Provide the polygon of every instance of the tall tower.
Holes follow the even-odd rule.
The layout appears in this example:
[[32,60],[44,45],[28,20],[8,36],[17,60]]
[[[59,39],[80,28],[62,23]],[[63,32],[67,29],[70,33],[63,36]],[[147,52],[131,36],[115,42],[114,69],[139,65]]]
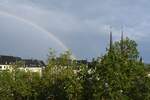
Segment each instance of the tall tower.
[[140,63],[143,63],[143,59],[144,58],[140,57]]
[[123,29],[122,27],[121,34],[121,42],[120,40],[121,44],[121,51],[123,54],[124,45],[123,40],[124,42],[124,34]]
[[112,35],[112,27],[110,27],[110,48],[109,48],[111,52],[112,50],[112,46],[113,42]]

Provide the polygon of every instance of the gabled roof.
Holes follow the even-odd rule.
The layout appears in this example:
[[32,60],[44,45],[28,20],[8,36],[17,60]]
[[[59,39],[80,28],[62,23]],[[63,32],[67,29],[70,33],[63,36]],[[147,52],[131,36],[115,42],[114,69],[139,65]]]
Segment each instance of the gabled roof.
[[23,59],[22,61],[24,62],[26,67],[45,67],[45,63],[43,61],[39,60],[27,59]]
[[16,63],[18,61],[23,61],[23,62],[25,65],[25,67],[45,67],[46,66],[44,62],[40,60],[26,59],[21,59],[21,57],[17,57],[4,55],[0,55],[0,64],[5,65],[7,65],[8,63],[8,65]]
[[8,56],[4,55],[0,55],[0,64],[10,64],[14,63],[18,61],[21,61],[21,58],[20,57]]

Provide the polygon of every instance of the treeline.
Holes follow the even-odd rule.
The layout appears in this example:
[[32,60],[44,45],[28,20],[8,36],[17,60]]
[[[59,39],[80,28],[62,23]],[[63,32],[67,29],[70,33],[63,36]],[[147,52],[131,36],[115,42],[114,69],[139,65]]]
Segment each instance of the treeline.
[[144,68],[144,63],[142,62],[142,58],[139,57],[139,53],[137,49],[137,43],[129,38],[119,41],[114,42],[116,43],[110,43],[109,49],[107,47],[106,53],[102,56],[94,59],[89,63],[79,63],[75,60],[71,60],[71,53],[68,51],[62,54],[58,58],[55,54],[55,51],[51,50],[49,54],[48,61],[48,65],[43,71],[41,76],[37,73],[28,72],[24,72],[15,68],[20,65],[15,65],[13,70],[11,72],[6,70],[0,72],[0,100],[150,100],[150,78],[147,77],[147,73]]

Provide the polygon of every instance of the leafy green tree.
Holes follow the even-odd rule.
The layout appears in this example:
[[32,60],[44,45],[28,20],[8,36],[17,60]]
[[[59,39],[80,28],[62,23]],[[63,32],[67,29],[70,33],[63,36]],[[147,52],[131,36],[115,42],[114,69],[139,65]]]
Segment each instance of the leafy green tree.
[[137,48],[138,45],[137,44],[134,40],[131,40],[127,37],[126,39],[118,41],[113,44],[113,51],[114,53],[123,57],[122,60],[124,58],[133,60],[137,60],[139,57],[139,52]]
[[56,54],[52,54],[55,52],[50,52],[49,57],[48,65],[45,69],[43,73],[42,80],[42,84],[43,86],[42,91],[43,99],[50,98],[54,98],[56,100],[61,100],[59,99],[68,100],[77,100],[79,92],[78,87],[79,89],[80,85],[81,84],[77,83],[78,81],[76,77],[77,77],[74,71],[75,66],[76,66],[72,59],[71,58],[71,53],[70,51],[66,51],[58,57],[54,56]]
[[54,49],[50,49],[48,57],[47,67],[43,69],[41,77],[38,73],[29,72],[31,71],[26,72],[18,67],[24,67],[24,62],[17,62],[13,65],[11,70],[8,69],[0,72],[0,99],[5,100],[150,100],[150,79],[147,75],[147,71],[145,71],[144,66],[145,66],[141,59],[139,59],[139,53],[136,42],[127,38],[126,39],[112,43],[111,39],[110,47],[107,51],[105,55],[96,59],[93,59],[92,62],[82,63],[77,63],[72,57],[71,51],[67,51],[59,55],[61,56],[56,56],[56,53]]
[[0,99],[5,100],[37,100],[36,97],[37,97],[39,93],[38,94],[40,83],[39,85],[40,78],[39,74],[30,72],[26,72],[23,70],[21,70],[18,68],[23,66],[20,62],[16,62],[18,63],[14,64],[10,67],[14,68],[10,70],[9,69],[1,71],[0,74]]
[[[126,40],[116,42],[113,44],[111,50],[108,50],[108,54],[107,52],[101,59],[101,62],[96,65],[96,71],[95,73],[97,78],[97,82],[95,85],[96,90],[95,95],[95,99],[106,99],[107,100],[129,99],[130,98],[135,99],[131,97],[133,96],[129,96],[129,94],[131,95],[132,93],[130,89],[134,87],[139,88],[137,84],[138,83],[137,80],[141,80],[141,82],[146,75],[144,71],[144,67],[142,63],[138,61],[138,59],[139,53],[137,49],[137,45],[135,41],[131,40],[128,38],[124,39]],[[140,92],[140,91],[141,90],[137,91]],[[147,90],[146,92],[148,92]]]
[[3,71],[1,71],[0,74],[0,98],[3,100],[13,100],[12,87],[13,83],[12,79],[13,80],[12,74],[7,70]]

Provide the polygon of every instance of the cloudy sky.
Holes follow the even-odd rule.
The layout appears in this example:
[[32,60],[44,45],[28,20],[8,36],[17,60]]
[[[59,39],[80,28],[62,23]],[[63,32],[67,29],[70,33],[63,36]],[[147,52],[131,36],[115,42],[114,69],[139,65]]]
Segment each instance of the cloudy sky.
[[150,48],[149,46],[150,40],[149,41],[150,35],[150,0],[0,0],[0,54],[3,54],[19,56],[26,58],[45,58],[48,52],[48,48],[54,48],[59,53],[63,51],[67,48],[71,49],[74,55],[78,58],[90,58],[99,56],[104,54],[105,50],[108,45],[109,40],[109,27],[112,26],[113,36],[113,40],[118,40],[120,36],[121,28],[123,26],[124,34],[132,39],[136,40],[139,45],[139,49],[145,61],[146,62],[150,62],[150,58],[149,54]]

